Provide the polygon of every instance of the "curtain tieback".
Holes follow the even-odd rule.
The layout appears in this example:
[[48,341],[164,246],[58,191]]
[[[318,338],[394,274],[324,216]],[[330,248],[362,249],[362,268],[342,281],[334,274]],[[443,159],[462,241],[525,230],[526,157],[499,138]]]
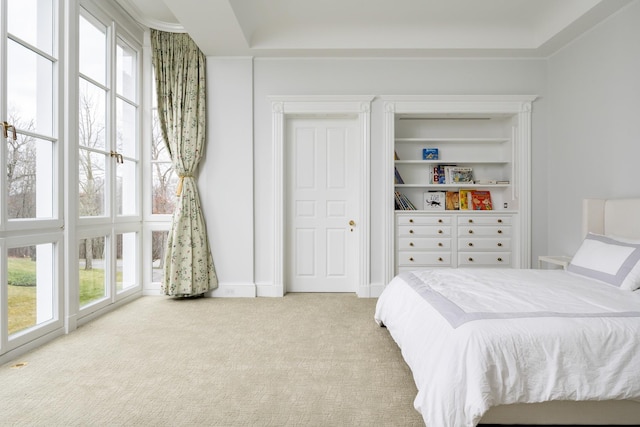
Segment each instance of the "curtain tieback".
[[183,181],[185,177],[189,177],[193,178],[194,176],[190,174],[185,174],[183,175],[179,175],[179,180],[178,185],[176,191],[176,196],[180,196],[182,191],[183,183]]

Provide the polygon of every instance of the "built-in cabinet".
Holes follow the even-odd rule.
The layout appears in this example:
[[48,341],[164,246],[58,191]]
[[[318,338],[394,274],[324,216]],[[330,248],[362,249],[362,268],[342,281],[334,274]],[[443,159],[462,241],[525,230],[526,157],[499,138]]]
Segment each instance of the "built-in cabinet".
[[[388,167],[386,187],[388,208],[386,215],[387,278],[406,270],[439,267],[507,267],[530,268],[530,162],[531,104],[536,96],[383,96],[385,115],[385,161]],[[445,210],[446,193],[460,195],[460,190],[489,191],[491,198],[492,210]],[[434,171],[442,173],[446,166],[472,170],[473,182],[434,181]],[[398,195],[409,201],[402,204],[395,203]],[[437,159],[432,154],[437,148]]]

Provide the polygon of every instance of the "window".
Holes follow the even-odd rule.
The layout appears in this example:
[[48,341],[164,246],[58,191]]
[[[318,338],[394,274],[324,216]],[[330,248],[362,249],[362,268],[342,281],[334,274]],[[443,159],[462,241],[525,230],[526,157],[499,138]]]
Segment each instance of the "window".
[[7,12],[6,77],[6,103],[3,107],[4,132],[6,136],[6,160],[7,182],[5,198],[8,219],[49,218],[54,217],[53,182],[53,171],[56,139],[54,121],[54,93],[57,68],[54,27],[53,1],[33,0],[26,1],[8,0]]
[[62,326],[61,275],[62,268],[60,250],[63,238],[61,209],[64,195],[60,170],[60,142],[57,135],[60,127],[59,103],[60,82],[58,2],[54,0],[0,0],[0,13],[7,13],[0,22],[0,34],[4,35],[0,47],[0,77],[0,116],[2,143],[0,150],[0,166],[4,171],[0,180],[0,282],[3,288],[0,294],[0,320],[0,345],[0,355]]
[[164,272],[164,258],[171,219],[176,203],[176,193],[178,178],[173,170],[170,156],[161,132],[157,108],[157,99],[155,93],[155,77],[152,77],[152,88],[151,140],[150,149],[148,153],[150,161],[150,190],[147,194],[150,199],[151,215],[148,222],[151,226],[148,234],[151,238],[147,252],[150,256],[147,265],[151,265],[150,281],[158,287],[163,280]]
[[78,213],[78,302],[81,316],[114,302],[141,288],[141,279],[139,259],[141,229],[140,200],[140,118],[139,91],[140,48],[119,25],[99,8],[88,7],[81,9],[79,21],[78,86]]
[[[0,268],[0,364],[35,341],[55,336],[64,329],[73,330],[106,306],[120,302],[142,291],[140,270],[142,230],[141,201],[140,71],[143,31],[112,2],[85,0],[66,2],[59,0],[0,0],[0,148]],[[69,31],[70,44],[62,40],[66,27]],[[64,52],[67,45],[78,48]],[[59,62],[65,56],[69,61]]]
[[152,189],[151,193],[152,201],[152,215],[172,214],[175,208],[176,198],[175,194],[177,189],[178,177],[173,171],[170,156],[160,130],[160,124],[158,116],[156,95],[153,96],[152,120],[151,162],[152,164]]
[[80,216],[102,216],[106,214],[105,188],[107,159],[110,154],[107,150],[106,134],[108,89],[106,76],[107,36],[107,28],[96,20],[82,14],[80,18],[79,31],[79,70],[80,74],[79,83],[79,168],[79,210]]
[[10,338],[14,335],[57,318],[55,299],[56,292],[54,279],[55,275],[54,256],[55,246],[51,243],[42,244],[8,248],[7,266],[8,276],[8,299],[10,303],[8,310],[8,333]]

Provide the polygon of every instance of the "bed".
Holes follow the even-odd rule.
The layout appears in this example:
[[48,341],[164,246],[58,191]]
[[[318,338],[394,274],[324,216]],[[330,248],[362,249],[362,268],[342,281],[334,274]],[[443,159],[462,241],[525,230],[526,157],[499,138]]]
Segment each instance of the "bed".
[[376,305],[375,320],[388,329],[412,372],[418,391],[414,404],[428,426],[451,427],[474,426],[478,424],[543,424],[640,425],[640,290],[635,291],[640,285],[640,199],[599,200],[589,199],[583,202],[583,228],[585,238],[566,270],[500,269],[436,269],[402,273],[394,278],[385,288]]

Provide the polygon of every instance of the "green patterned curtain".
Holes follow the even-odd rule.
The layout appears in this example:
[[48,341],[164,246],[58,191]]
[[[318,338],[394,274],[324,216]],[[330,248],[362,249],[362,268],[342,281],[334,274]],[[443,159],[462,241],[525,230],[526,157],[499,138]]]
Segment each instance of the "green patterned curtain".
[[164,279],[161,291],[166,295],[182,297],[197,296],[217,287],[218,283],[210,248],[196,184],[195,173],[203,152],[205,141],[206,108],[205,73],[206,59],[188,34],[151,30],[152,59],[155,72],[158,112],[161,131],[172,161],[172,165],[179,178],[177,190],[177,205],[173,215],[165,256]]

